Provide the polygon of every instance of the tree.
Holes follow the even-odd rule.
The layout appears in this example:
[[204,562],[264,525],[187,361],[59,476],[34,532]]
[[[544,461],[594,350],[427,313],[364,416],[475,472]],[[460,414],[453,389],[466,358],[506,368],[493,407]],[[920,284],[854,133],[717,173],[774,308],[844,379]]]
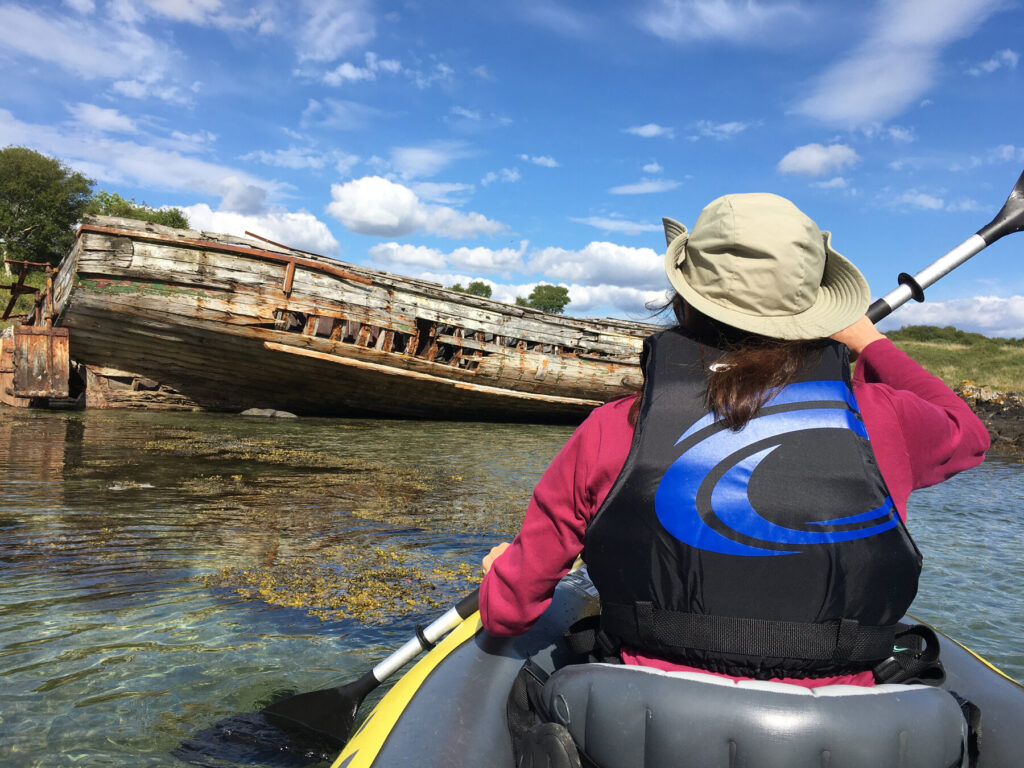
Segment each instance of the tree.
[[67,167],[60,161],[24,147],[10,146],[0,150],[0,254],[3,258],[57,264],[74,242],[74,228],[81,217],[91,194],[93,181]]
[[136,203],[134,199],[126,200],[118,194],[100,190],[91,199],[86,209],[86,213],[120,217],[147,221],[175,228],[188,229],[189,223],[183,211],[177,207],[171,208],[155,209],[143,203]]
[[465,288],[459,283],[454,284],[450,289],[460,292],[487,298],[492,297],[492,290],[490,286],[481,281],[473,281]]
[[528,299],[516,297],[516,305],[532,307],[551,314],[562,314],[565,308],[570,302],[568,288],[546,284],[539,284],[532,291]]

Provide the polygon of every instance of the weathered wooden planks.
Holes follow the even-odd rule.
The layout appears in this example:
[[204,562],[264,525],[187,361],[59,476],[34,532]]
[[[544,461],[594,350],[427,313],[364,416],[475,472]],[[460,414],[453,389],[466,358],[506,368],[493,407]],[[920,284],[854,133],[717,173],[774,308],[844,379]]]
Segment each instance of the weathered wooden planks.
[[[183,406],[236,410],[248,407],[272,407],[304,413],[368,413],[460,419],[527,420],[579,420],[595,404],[622,394],[624,382],[637,380],[640,345],[653,326],[608,320],[594,321],[555,316],[447,290],[437,285],[267,245],[256,240],[177,231],[150,224],[98,217],[85,226],[55,281],[60,324],[71,329],[71,357],[96,371],[105,366],[155,380]],[[123,395],[118,378],[105,402],[144,402],[150,395]]]

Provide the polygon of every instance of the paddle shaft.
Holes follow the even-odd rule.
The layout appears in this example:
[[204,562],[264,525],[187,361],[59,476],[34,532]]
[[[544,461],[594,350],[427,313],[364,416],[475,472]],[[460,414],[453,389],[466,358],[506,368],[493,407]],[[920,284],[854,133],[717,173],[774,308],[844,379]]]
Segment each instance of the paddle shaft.
[[370,673],[378,683],[383,682],[395,672],[422,652],[430,648],[441,638],[478,610],[479,604],[479,587],[467,595],[456,605],[424,628],[417,628],[417,633],[398,649],[375,666]]
[[924,290],[945,275],[1005,235],[1024,230],[1024,173],[1022,173],[1002,208],[995,218],[973,235],[913,276],[902,272],[898,277],[899,286],[881,298],[872,303],[867,312],[868,319],[876,323],[910,300],[924,301]]

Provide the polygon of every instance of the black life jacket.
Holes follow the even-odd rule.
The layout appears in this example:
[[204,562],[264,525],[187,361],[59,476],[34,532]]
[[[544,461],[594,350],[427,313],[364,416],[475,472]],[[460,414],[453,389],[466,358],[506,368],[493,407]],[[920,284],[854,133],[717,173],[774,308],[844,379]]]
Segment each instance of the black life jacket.
[[642,362],[645,378],[642,405],[630,452],[618,479],[586,531],[584,557],[601,601],[601,629],[633,649],[706,670],[756,678],[829,676],[867,670],[892,653],[894,628],[916,595],[921,558],[894,505],[878,468],[851,389],[847,349],[831,341],[795,382],[777,392],[741,430],[731,430],[711,415],[704,404],[706,369],[723,351],[695,340],[677,327],[646,339]]

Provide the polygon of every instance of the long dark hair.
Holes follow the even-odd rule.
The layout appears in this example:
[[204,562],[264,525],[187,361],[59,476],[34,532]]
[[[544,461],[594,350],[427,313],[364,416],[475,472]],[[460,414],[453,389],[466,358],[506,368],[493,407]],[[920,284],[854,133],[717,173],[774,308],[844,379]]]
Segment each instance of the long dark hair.
[[[706,373],[705,406],[732,430],[740,430],[753,418],[768,399],[781,388],[793,382],[804,369],[820,355],[827,343],[827,339],[801,340],[781,340],[739,330],[708,317],[687,304],[679,294],[675,294],[666,308],[671,307],[678,325],[696,338],[723,350],[723,354],[715,360],[713,370],[704,365]],[[630,408],[629,421],[635,426],[639,413],[643,391]],[[699,341],[702,364],[704,360],[705,344]]]

